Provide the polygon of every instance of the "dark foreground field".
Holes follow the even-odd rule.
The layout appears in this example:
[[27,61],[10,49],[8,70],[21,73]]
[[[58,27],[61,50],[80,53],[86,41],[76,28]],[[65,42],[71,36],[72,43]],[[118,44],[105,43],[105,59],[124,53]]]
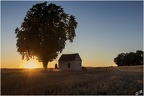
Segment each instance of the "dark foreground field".
[[107,95],[105,94],[114,95],[134,95],[138,91],[143,90],[143,66],[133,66],[129,67],[125,66],[127,67],[118,67],[98,68],[91,68],[86,71],[77,72],[51,71],[44,71],[40,69],[34,69],[30,70],[26,69],[2,69],[1,72],[1,94],[5,95],[12,94],[34,94],[56,94],[64,94],[82,94],[90,94]]

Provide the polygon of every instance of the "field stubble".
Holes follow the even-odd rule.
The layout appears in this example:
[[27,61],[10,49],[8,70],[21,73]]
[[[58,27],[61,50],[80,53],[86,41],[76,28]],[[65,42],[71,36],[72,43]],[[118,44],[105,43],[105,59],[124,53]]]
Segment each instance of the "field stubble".
[[40,69],[2,69],[1,72],[1,87],[2,89],[1,94],[4,95],[11,95],[9,94],[16,95],[25,95],[23,94],[32,95],[43,95],[47,94],[54,95],[66,95],[64,94],[70,95],[74,94],[85,95],[83,94],[91,95],[95,94],[96,95],[134,95],[136,91],[143,90],[143,66],[126,66],[124,67],[115,67],[95,68],[91,68],[86,71],[79,71],[75,72],[71,71],[44,71]]

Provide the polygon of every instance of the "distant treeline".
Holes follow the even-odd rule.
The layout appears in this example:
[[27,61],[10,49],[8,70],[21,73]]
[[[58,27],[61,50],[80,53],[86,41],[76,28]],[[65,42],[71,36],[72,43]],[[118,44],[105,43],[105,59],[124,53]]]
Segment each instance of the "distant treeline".
[[118,55],[115,59],[114,57],[114,62],[119,66],[125,66],[138,65],[143,65],[143,51],[139,50],[137,50],[136,53],[132,52],[128,53],[124,53],[118,54]]

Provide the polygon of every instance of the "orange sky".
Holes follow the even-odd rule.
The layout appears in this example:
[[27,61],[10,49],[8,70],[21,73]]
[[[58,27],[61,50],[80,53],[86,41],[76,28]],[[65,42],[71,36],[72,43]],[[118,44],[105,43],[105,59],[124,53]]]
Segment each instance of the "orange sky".
[[[34,59],[28,60],[30,61],[24,60],[22,60],[20,55],[16,52],[14,52],[16,54],[12,56],[11,55],[3,54],[2,57],[1,67],[4,68],[25,68],[28,63],[31,62],[35,63],[36,67],[38,68],[42,68],[43,66],[42,67],[42,62],[38,62],[38,61]],[[94,67],[100,67],[111,66],[115,66],[114,62],[112,65],[111,60],[108,59],[102,60],[101,61],[101,57],[100,57],[96,59],[95,60],[95,56],[91,57],[83,57],[85,56],[81,57],[82,59],[82,66],[86,66],[91,67],[89,66]],[[58,61],[54,60],[53,62],[49,62],[48,67],[50,68],[54,68],[54,67],[57,61],[58,64]],[[60,54],[59,54],[58,58],[62,55]],[[7,52],[3,52],[1,53],[5,53]],[[13,52],[9,52],[12,53],[13,53]]]

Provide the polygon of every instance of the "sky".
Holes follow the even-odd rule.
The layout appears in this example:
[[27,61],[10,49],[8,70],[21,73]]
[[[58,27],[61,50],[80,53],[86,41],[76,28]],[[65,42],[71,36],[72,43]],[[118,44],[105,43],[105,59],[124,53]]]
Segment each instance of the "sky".
[[[143,50],[143,3],[139,1],[56,1],[51,2],[49,0],[48,3],[53,3],[62,7],[66,13],[71,14],[75,16],[78,23],[76,30],[76,36],[74,39],[73,44],[67,41],[65,48],[62,53],[58,55],[57,59],[52,62],[49,62],[48,67],[53,68],[55,64],[61,55],[64,54],[78,53],[82,59],[82,66],[100,67],[113,66],[117,65],[112,61],[118,54],[123,53],[130,52],[134,52],[137,50]],[[15,31],[16,27],[20,27],[21,23],[22,23],[27,11],[36,3],[43,3],[38,1],[2,1],[1,4],[1,68],[22,68],[31,61],[37,64],[37,67],[41,68],[42,64],[35,60],[26,61],[21,59],[21,55],[17,51],[16,44]]]

